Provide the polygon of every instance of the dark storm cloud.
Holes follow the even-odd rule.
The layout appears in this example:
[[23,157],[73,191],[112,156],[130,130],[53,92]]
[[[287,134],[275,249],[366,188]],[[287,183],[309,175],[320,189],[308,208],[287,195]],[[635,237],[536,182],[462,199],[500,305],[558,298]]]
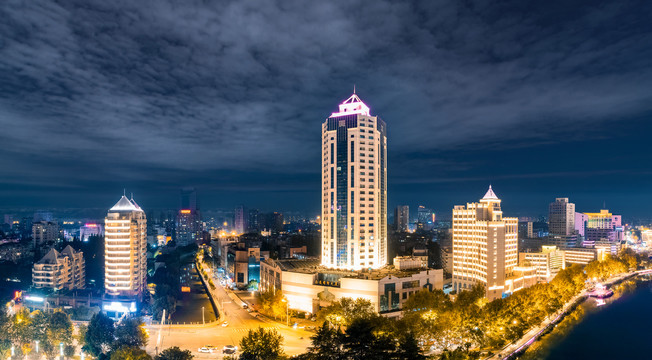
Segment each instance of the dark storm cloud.
[[[535,177],[540,173],[561,174],[576,173],[595,174],[595,169],[560,169],[552,158],[543,169],[510,169],[500,175],[483,168],[488,158],[474,155],[514,149],[554,148],[556,144],[610,137],[610,125],[652,111],[652,27],[646,16],[652,10],[648,2],[534,2],[512,1],[369,2],[243,1],[221,2],[187,1],[7,1],[0,4],[0,142],[0,183],[7,193],[37,189],[61,193],[102,191],[128,184],[167,190],[191,183],[218,191],[246,190],[309,191],[318,180],[320,122],[349,94],[354,83],[375,114],[384,118],[390,125],[390,184],[455,182],[466,179]],[[620,162],[617,171],[627,171],[627,164]]]

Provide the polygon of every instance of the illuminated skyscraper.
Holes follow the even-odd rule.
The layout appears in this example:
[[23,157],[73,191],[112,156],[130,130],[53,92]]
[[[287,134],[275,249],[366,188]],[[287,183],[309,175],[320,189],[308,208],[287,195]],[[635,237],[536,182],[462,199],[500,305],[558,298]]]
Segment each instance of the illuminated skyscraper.
[[339,111],[331,114],[322,124],[322,265],[333,268],[349,269],[378,268],[385,266],[387,262],[387,142],[385,122],[376,116],[371,116],[369,109],[355,93],[339,105]]
[[502,218],[501,201],[495,194],[490,186],[484,197],[477,203],[469,203],[465,206],[455,206],[453,210],[453,286],[456,291],[467,290],[477,283],[485,284],[488,299],[500,298],[506,291],[506,279],[512,275],[518,261],[518,237],[517,233],[518,223],[518,218]]
[[409,206],[405,205],[400,205],[395,208],[394,215],[394,220],[395,230],[399,232],[407,232],[409,223]]
[[548,221],[549,225],[549,235],[568,236],[573,235],[575,231],[575,203],[570,203],[568,198],[556,198],[555,202],[549,204],[549,217]]
[[177,215],[175,230],[175,239],[178,246],[185,246],[193,244],[202,240],[203,225],[195,188],[191,187],[181,189],[180,204],[180,208]]
[[146,256],[147,244],[146,219],[145,212],[133,201],[124,196],[109,210],[105,220],[105,291],[107,295],[133,297],[140,299],[146,288],[147,266]]

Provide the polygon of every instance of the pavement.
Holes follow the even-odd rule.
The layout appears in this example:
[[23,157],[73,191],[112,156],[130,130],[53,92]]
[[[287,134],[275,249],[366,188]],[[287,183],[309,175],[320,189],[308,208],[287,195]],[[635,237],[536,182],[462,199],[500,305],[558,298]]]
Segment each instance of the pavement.
[[[243,302],[231,291],[221,286],[219,280],[213,276],[213,271],[207,270],[217,288],[215,290],[209,289],[209,293],[213,298],[220,313],[220,319],[216,322],[204,325],[186,325],[182,326],[172,325],[150,325],[148,329],[150,338],[146,349],[149,354],[156,354],[163,349],[175,346],[192,351],[196,359],[219,359],[223,357],[222,348],[227,345],[239,346],[240,339],[246,335],[249,330],[258,328],[275,329],[284,337],[284,351],[289,355],[304,353],[310,344],[310,337],[313,333],[300,328],[294,329],[285,325],[262,317],[258,318],[242,307]],[[215,353],[200,353],[197,349],[210,344],[216,348]],[[161,337],[160,346],[156,348],[159,332]],[[224,321],[228,322],[228,326],[221,326]]]

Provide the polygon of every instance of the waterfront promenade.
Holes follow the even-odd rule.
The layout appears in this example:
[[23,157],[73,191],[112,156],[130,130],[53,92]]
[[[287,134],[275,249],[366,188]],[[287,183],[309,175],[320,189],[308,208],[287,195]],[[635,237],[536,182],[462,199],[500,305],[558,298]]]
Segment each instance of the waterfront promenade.
[[[523,352],[535,341],[553,327],[560,321],[577,305],[589,298],[587,294],[588,290],[584,289],[581,293],[577,295],[570,300],[559,310],[551,316],[545,319],[542,323],[526,332],[520,339],[507,345],[495,354],[485,359],[487,360],[504,360],[513,359]],[[639,275],[652,273],[652,270],[641,270],[620,275],[603,282],[606,287],[617,283],[629,278]]]

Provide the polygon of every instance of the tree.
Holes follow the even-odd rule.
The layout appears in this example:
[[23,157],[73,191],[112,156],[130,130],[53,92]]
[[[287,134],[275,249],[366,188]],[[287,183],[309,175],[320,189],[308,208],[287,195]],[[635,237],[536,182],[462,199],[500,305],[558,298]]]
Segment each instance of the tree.
[[122,347],[111,352],[110,360],[152,360],[152,357],[146,353],[146,351],[141,349],[137,347]]
[[370,301],[365,299],[353,299],[345,297],[338,301],[334,302],[329,306],[320,310],[318,314],[319,319],[330,323],[337,326],[346,326],[356,319],[370,319],[375,317],[376,313],[374,308]]
[[155,360],[190,360],[194,358],[190,350],[182,350],[178,347],[175,346],[164,350],[158,355],[155,358]]
[[418,343],[417,339],[412,332],[407,332],[406,334],[400,337],[398,347],[394,358],[403,360],[425,360],[426,358]]
[[61,311],[56,311],[49,316],[48,321],[48,327],[47,331],[48,337],[54,344],[62,343],[67,344],[71,344],[73,339],[73,326],[72,322],[67,314]]
[[26,308],[21,308],[16,314],[12,316],[11,323],[8,334],[11,341],[20,348],[21,355],[24,354],[28,354],[31,350],[31,343],[35,336],[35,328],[32,327],[32,319],[29,310]]
[[115,340],[112,347],[116,349],[123,347],[142,347],[147,344],[148,336],[145,330],[143,322],[140,318],[125,318],[115,326]]
[[242,352],[240,356],[240,360],[265,360],[284,359],[285,357],[282,347],[283,337],[275,330],[266,330],[260,327],[256,330],[249,330],[248,334],[240,340],[240,345]]
[[318,328],[316,334],[311,337],[312,345],[308,350],[307,358],[314,360],[337,360],[344,359],[344,354],[342,347],[343,334],[340,328],[333,329],[325,320],[320,328]]
[[103,313],[101,312],[92,317],[87,327],[84,342],[86,343],[83,347],[85,350],[95,357],[99,357],[104,354],[108,353],[114,341],[114,337],[115,329],[113,320]]
[[360,360],[369,359],[391,359],[396,347],[395,341],[392,335],[384,332],[376,332],[376,324],[373,319],[359,318],[355,318],[350,324],[346,330],[343,340],[343,346],[346,359]]
[[284,319],[286,316],[287,307],[286,309],[286,300],[281,291],[273,291],[266,291],[258,293],[258,301],[260,305],[260,311],[264,314],[271,317]]

